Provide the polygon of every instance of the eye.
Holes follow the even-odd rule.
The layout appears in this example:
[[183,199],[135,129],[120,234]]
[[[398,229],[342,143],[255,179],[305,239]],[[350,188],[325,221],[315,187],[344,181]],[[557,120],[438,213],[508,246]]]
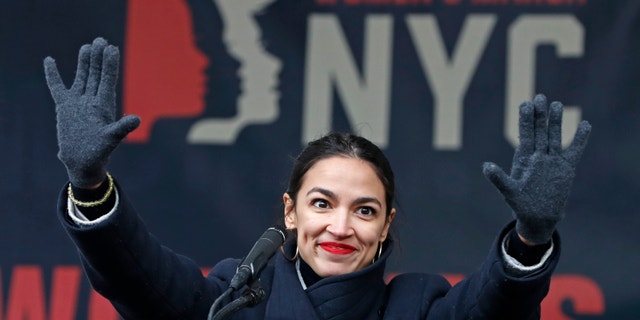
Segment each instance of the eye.
[[316,199],[312,201],[312,205],[318,208],[327,209],[330,207],[329,202],[323,199]]
[[376,214],[376,210],[374,208],[366,206],[358,208],[357,213],[364,216],[373,216]]

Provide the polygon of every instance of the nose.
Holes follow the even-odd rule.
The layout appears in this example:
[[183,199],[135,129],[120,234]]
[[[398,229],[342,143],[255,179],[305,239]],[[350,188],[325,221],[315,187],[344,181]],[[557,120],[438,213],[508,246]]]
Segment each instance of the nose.
[[329,232],[337,238],[345,238],[350,236],[354,234],[354,231],[351,224],[350,217],[349,213],[345,210],[341,210],[341,211],[333,213],[330,218],[331,220],[328,225],[326,229]]

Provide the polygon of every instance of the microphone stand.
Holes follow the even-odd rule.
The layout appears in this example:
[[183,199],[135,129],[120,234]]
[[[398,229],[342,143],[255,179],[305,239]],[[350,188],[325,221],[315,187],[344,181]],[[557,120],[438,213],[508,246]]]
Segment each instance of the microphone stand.
[[227,292],[231,293],[232,289],[228,290],[218,298],[210,310],[209,319],[214,320],[222,320],[227,318],[235,312],[245,307],[253,307],[262,301],[267,296],[258,279],[252,283],[250,287],[245,290],[242,295],[225,306],[219,311],[212,316],[212,312],[214,312],[222,297],[228,295]]
[[[247,306],[253,307],[266,298],[266,293],[262,288],[258,277],[261,271],[265,266],[269,260],[286,239],[288,234],[284,227],[278,225],[268,228],[254,245],[246,256],[240,261],[235,274],[230,281],[229,288],[216,299],[209,309],[207,320],[221,320],[240,309]],[[234,291],[238,290],[245,285],[250,286],[240,297],[234,300],[219,311],[216,312],[222,302],[228,298]]]

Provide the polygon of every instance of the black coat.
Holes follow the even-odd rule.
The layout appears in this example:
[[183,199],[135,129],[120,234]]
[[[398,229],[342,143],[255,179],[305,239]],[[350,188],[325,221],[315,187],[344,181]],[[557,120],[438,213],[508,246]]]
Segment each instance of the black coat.
[[[551,275],[557,263],[560,245],[558,236],[554,234],[554,252],[543,267],[535,273],[519,277],[511,276],[505,271],[500,242],[513,227],[511,223],[501,233],[492,246],[487,258],[478,270],[452,288],[442,276],[429,274],[401,274],[385,285],[384,279],[385,265],[393,246],[391,241],[381,258],[371,265],[353,273],[325,278],[312,285],[305,292],[301,285],[293,262],[278,254],[262,273],[260,280],[262,286],[267,292],[267,298],[256,306],[238,311],[232,319],[518,319],[538,319],[540,303],[548,291]],[[58,213],[63,226],[80,251],[83,266],[94,289],[111,301],[125,319],[206,319],[210,307],[214,300],[226,290],[239,262],[239,259],[226,259],[217,264],[205,278],[200,269],[193,261],[162,246],[147,230],[122,191],[119,195],[119,203],[113,215],[98,225],[78,228],[68,217],[66,192],[62,191],[59,199]],[[294,245],[293,241],[285,246],[288,251]],[[237,294],[223,303],[229,303]]]

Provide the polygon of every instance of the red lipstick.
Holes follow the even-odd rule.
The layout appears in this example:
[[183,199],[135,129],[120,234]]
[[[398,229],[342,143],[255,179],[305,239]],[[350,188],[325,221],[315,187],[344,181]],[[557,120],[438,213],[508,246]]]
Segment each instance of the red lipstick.
[[356,249],[356,248],[346,244],[334,242],[323,242],[319,244],[322,249],[330,253],[335,254],[339,254],[343,255],[353,253]]

